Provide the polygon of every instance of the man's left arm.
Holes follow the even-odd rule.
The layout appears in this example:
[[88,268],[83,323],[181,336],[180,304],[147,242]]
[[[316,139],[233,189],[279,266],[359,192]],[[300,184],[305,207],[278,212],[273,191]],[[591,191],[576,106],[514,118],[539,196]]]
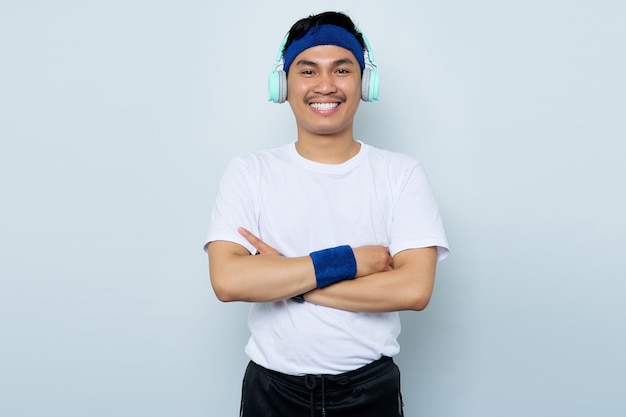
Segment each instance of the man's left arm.
[[315,304],[345,310],[359,312],[385,312],[407,310],[414,310],[419,311],[426,308],[433,292],[437,260],[437,246],[423,248],[409,249],[397,253],[393,258],[393,270],[374,274],[362,277],[357,280],[350,280],[342,281],[324,288],[312,290],[304,295],[305,300]]

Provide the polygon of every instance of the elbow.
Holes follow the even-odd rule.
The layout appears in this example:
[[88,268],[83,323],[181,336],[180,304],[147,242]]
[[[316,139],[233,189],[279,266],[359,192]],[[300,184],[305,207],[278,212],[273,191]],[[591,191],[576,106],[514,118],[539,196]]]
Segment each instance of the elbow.
[[434,272],[425,276],[419,276],[411,286],[411,289],[406,291],[406,301],[408,309],[415,311],[422,311],[426,309],[430,302],[434,288]]
[[239,260],[244,253],[248,253],[246,249],[230,242],[211,242],[208,246],[208,268],[210,283],[215,295],[219,301],[224,302],[243,301],[244,292],[243,285],[246,281],[241,275],[237,266]]
[[237,301],[235,296],[230,292],[222,289],[218,289],[214,287],[214,292],[218,300],[222,302],[230,302]]
[[406,308],[408,310],[417,311],[421,311],[425,310],[428,305],[430,301],[432,292],[428,291],[415,291],[410,294],[406,302],[407,303]]
[[413,311],[421,311],[425,310],[428,305],[430,301],[430,297],[423,297],[415,301],[412,306]]
[[413,301],[411,301],[407,307],[407,310],[417,311],[421,311],[425,310],[429,303],[429,299],[426,299],[420,298]]
[[429,304],[434,287],[436,269],[437,253],[437,248],[433,247],[415,249],[400,252],[394,256],[394,272],[397,271],[401,275],[398,296],[401,297],[403,306],[406,310],[421,311],[425,310]]
[[211,284],[214,292],[218,300],[222,302],[231,302],[240,300],[239,295],[237,291],[236,286],[228,284],[230,283],[226,280],[214,278],[212,275],[211,280]]

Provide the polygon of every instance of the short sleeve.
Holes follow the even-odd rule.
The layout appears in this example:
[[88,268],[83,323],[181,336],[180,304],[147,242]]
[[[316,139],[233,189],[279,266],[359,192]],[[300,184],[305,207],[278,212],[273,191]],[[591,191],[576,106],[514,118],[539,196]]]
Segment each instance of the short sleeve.
[[244,238],[238,232],[238,228],[242,226],[258,236],[258,214],[257,193],[258,188],[254,184],[255,176],[251,164],[240,157],[236,157],[228,164],[221,178],[211,215],[210,223],[204,246],[205,251],[209,242],[220,240],[230,241],[242,245],[252,254],[257,250]]
[[448,256],[449,249],[439,209],[431,186],[422,165],[418,162],[414,162],[405,168],[398,182],[395,198],[391,228],[390,251],[393,256],[402,250],[434,246],[438,248],[438,260],[442,260]]

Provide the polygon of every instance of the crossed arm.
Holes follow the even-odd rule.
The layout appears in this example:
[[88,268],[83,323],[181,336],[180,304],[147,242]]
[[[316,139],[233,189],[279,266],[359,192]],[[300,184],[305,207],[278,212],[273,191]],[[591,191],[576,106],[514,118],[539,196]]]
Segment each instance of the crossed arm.
[[346,310],[364,312],[381,312],[407,310],[423,310],[429,302],[434,284],[437,253],[436,247],[403,250],[391,258],[387,248],[382,246],[364,246],[353,249],[357,263],[356,279],[342,281],[320,289],[316,288],[315,272],[310,256],[286,257],[242,227],[239,231],[257,249],[258,254],[254,257],[242,246],[232,242],[222,241],[211,242],[208,247],[211,282],[218,299],[222,301],[248,301],[259,302],[280,300],[304,293],[305,300],[314,304]]

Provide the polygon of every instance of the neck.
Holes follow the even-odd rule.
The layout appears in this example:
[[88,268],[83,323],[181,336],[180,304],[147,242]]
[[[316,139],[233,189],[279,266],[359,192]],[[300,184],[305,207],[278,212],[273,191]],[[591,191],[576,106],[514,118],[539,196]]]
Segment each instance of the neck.
[[328,164],[340,164],[348,160],[358,154],[361,144],[355,140],[350,131],[350,135],[313,135],[299,134],[296,144],[296,150],[302,157],[316,162]]

